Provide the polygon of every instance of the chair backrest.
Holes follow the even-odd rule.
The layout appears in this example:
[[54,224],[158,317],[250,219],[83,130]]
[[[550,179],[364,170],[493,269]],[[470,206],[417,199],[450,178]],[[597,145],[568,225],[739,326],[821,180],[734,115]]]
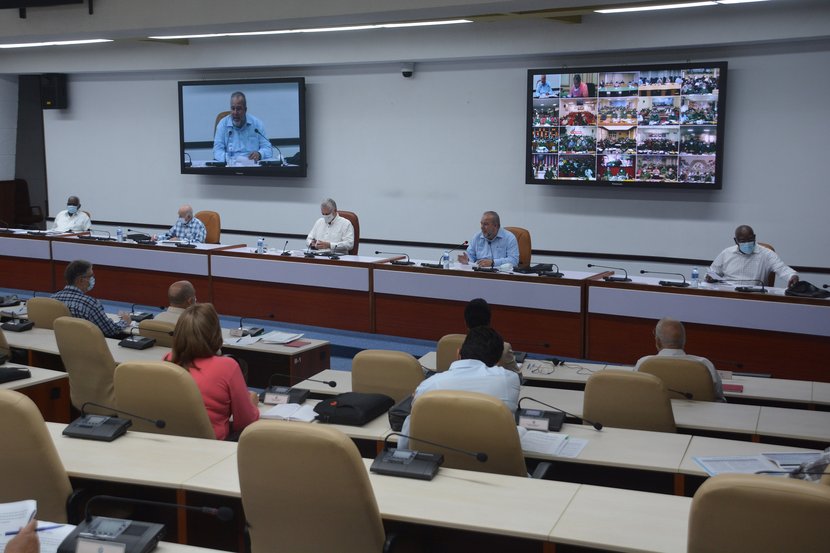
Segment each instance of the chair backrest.
[[[60,317],[54,321],[55,335],[60,355],[68,375],[71,403],[80,410],[85,402],[94,402],[109,406],[116,406],[113,378],[116,365],[101,329],[87,320],[70,317]],[[87,412],[111,414],[109,411],[94,407],[88,407]]]
[[358,255],[360,232],[359,218],[353,211],[348,211],[338,210],[337,214],[350,221],[353,227],[354,239],[353,248],[348,251],[349,255]]
[[385,394],[398,402],[412,394],[425,377],[419,362],[415,357],[408,353],[398,351],[382,350],[363,350],[354,357],[352,363],[352,390],[356,392]]
[[5,450],[0,457],[0,503],[31,499],[37,500],[38,519],[67,523],[67,501],[72,493],[72,487],[41,413],[31,399],[15,391],[0,390],[0,439]]
[[0,354],[3,354],[7,356],[10,356],[11,351],[2,329],[0,329]]
[[206,226],[206,237],[205,242],[209,244],[220,244],[221,226],[221,219],[219,213],[215,211],[204,210],[196,213],[194,216],[200,220]]
[[[767,286],[771,287],[775,287],[775,279],[776,275],[774,271],[769,271],[767,278]],[[760,242],[757,244],[764,247],[774,252],[775,252],[775,248],[771,244]]]
[[366,469],[357,448],[350,438],[333,428],[315,424],[311,425],[279,421],[259,421],[247,426],[240,437],[237,453],[241,499],[250,532],[252,553],[272,553],[276,551],[335,551],[347,553],[379,552],[383,550],[385,538],[381,517]]
[[155,339],[158,346],[168,347],[172,347],[173,341],[173,332],[175,328],[175,323],[163,321],[159,321],[152,319],[145,319],[139,323],[139,335]]
[[43,297],[34,297],[26,301],[27,317],[37,328],[53,329],[53,323],[57,318],[66,316],[71,317],[71,313],[68,307],[62,302],[56,299]]
[[443,372],[447,370],[452,363],[458,359],[458,352],[466,337],[466,334],[449,334],[441,337],[437,343],[436,360],[436,372]]
[[[690,511],[687,548],[688,553],[710,553],[726,551],[733,553],[752,553],[763,551],[824,552],[828,550],[828,533],[825,524],[830,518],[830,487],[806,481],[762,475],[734,474],[720,474],[706,480],[694,495]],[[741,528],[749,531],[735,531]]]
[[640,365],[639,371],[645,373],[652,374],[661,379],[669,392],[670,397],[683,397],[679,392],[687,392],[692,394],[692,399],[699,401],[715,401],[715,385],[707,366],[700,362],[693,360],[668,357],[652,356]]
[[612,427],[665,432],[677,432],[671,404],[665,385],[659,377],[646,373],[607,369],[590,376],[586,384],[584,396],[583,414],[585,418]]
[[131,362],[122,363],[116,367],[114,379],[116,401],[119,409],[165,421],[165,428],[158,428],[150,422],[133,419],[131,429],[136,431],[212,439],[216,438],[201,393],[192,377],[187,370],[175,364],[163,361]]
[[230,115],[230,111],[223,111],[218,113],[215,119],[214,130],[214,136],[219,122],[225,117],[229,115]]
[[515,236],[518,243],[519,251],[519,266],[529,266],[531,262],[532,248],[531,235],[527,229],[520,227],[505,227],[505,230],[509,231]]
[[412,449],[443,454],[445,467],[518,476],[527,476],[527,470],[514,416],[501,400],[490,395],[472,392],[448,390],[438,390],[419,395],[413,403],[410,425],[410,435],[437,443],[450,444],[454,447],[470,451],[487,453],[487,462],[480,462],[474,457],[413,440]]

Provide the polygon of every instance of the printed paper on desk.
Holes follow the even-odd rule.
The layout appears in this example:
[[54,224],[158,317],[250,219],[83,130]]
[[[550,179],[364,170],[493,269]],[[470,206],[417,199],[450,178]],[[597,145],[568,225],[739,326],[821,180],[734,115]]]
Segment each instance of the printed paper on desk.
[[517,427],[519,432],[522,449],[526,451],[556,456],[562,449],[569,438],[567,434],[543,432],[531,430],[521,427]]
[[258,342],[262,336],[243,336],[241,337],[229,337],[224,340],[224,344],[229,345],[242,345],[240,346],[249,345]]
[[282,332],[274,330],[267,333],[259,337],[263,343],[272,344],[285,344],[297,340],[304,335],[301,333],[294,333]]

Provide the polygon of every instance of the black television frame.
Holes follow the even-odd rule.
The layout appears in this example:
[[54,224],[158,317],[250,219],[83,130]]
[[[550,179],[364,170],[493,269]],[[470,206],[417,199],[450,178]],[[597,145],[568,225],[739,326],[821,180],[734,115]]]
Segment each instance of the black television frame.
[[[720,190],[723,186],[723,149],[726,117],[725,106],[727,90],[727,61],[712,61],[710,62],[652,64],[609,65],[574,67],[553,67],[528,69],[525,91],[527,102],[525,128],[526,148],[524,173],[526,184],[603,188],[647,188],[695,190]],[[534,151],[534,100],[541,100],[534,97],[535,84],[534,77],[543,74],[558,74],[562,75],[670,71],[709,68],[718,70],[717,121],[715,125],[697,125],[716,128],[716,141],[714,183],[702,182],[655,180],[629,181],[599,180],[599,164],[595,165],[595,180],[565,179],[556,178],[552,179],[538,178],[534,169],[534,155],[544,155],[544,152]],[[693,126],[677,124],[678,136],[682,136],[682,129]],[[643,128],[666,128],[672,125],[654,126],[644,125]],[[593,155],[598,162],[600,154],[595,148]],[[597,87],[597,95],[591,98],[601,98],[610,96],[599,96],[598,82]],[[599,129],[601,125],[598,119],[593,128]],[[634,125],[635,133],[641,125]],[[563,128],[557,120],[557,129]],[[635,176],[637,167],[635,158],[634,168]],[[678,168],[681,157],[678,152]],[[636,97],[640,97],[639,86]],[[643,155],[637,153],[627,155]],[[681,141],[678,137],[678,147]],[[556,155],[560,155],[558,148]]]
[[[255,78],[183,81],[178,81],[178,92],[180,164],[181,174],[220,175],[270,177],[307,177],[308,153],[306,131],[306,90],[304,77],[274,77],[272,78]],[[245,85],[270,84],[293,84],[297,85],[298,103],[298,120],[299,136],[294,139],[268,139],[275,147],[298,144],[300,157],[299,163],[290,165],[200,167],[192,166],[192,160],[187,159],[186,149],[188,144],[196,144],[206,148],[208,142],[185,142],[184,125],[183,88],[188,86],[235,85],[245,93]],[[252,115],[256,115],[256,108],[251,108]]]

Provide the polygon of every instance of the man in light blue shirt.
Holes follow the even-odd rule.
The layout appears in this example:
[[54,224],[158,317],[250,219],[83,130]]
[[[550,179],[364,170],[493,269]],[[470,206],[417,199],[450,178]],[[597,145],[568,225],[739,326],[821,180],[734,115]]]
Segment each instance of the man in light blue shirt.
[[514,235],[508,231],[501,229],[499,215],[494,211],[486,211],[482,216],[480,223],[482,229],[472,239],[466,251],[458,256],[458,261],[464,264],[472,262],[481,267],[496,267],[508,263],[512,266],[518,265],[519,255],[518,243]]
[[[435,375],[423,381],[413,394],[413,406],[419,396],[432,390],[448,390],[469,391],[487,394],[499,399],[513,412],[517,410],[520,390],[519,374],[496,365],[502,356],[504,345],[504,339],[492,328],[480,325],[469,330],[466,338],[459,351],[459,360],[452,363],[447,371]],[[398,442],[398,448],[407,449],[410,441],[402,436]],[[410,417],[406,417],[402,429],[402,433],[408,435],[410,427]]]
[[267,137],[263,123],[255,117],[247,114],[246,98],[244,93],[238,91],[231,94],[230,114],[218,122],[215,132],[213,154],[216,161],[224,161],[231,165],[243,163],[246,159],[255,162],[273,157],[273,148]]
[[552,87],[546,81],[546,75],[542,73],[540,81],[536,84],[536,88],[535,93],[537,97],[546,97],[552,95]]

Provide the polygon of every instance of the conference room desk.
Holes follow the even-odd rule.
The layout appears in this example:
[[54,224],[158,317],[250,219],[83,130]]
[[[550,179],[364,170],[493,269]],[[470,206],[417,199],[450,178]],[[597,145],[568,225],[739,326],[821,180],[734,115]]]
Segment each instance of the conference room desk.
[[[259,341],[249,344],[237,344],[237,338],[230,336],[231,329],[222,328],[223,342],[222,351],[244,359],[248,365],[248,385],[252,387],[264,388],[270,385],[292,385],[330,367],[330,342],[303,337],[299,339],[307,344],[294,347],[283,344],[270,344]],[[271,378],[277,374],[285,376],[282,378]]]
[[[355,426],[335,424],[326,424],[326,426],[339,430],[354,440],[364,440],[373,442],[372,453],[381,446],[375,446],[376,443],[382,442],[387,435],[392,431],[385,413],[362,426]],[[261,415],[274,407],[261,402],[257,405]],[[304,404],[314,406],[321,400],[313,399],[307,399]],[[322,424],[317,422],[308,423],[300,421],[291,421],[292,424]]]
[[610,283],[599,280],[586,281],[587,305],[586,309],[585,358],[632,364],[646,352],[653,351],[653,330],[656,320],[667,316],[681,321],[686,325],[688,351],[709,358],[719,369],[766,373],[775,377],[829,382],[830,376],[826,363],[830,350],[830,300],[787,297],[780,288],[768,288],[768,294],[750,294],[737,292],[730,286],[702,283],[699,289],[657,286],[658,278],[632,277],[632,283]]
[[18,234],[0,234],[0,287],[21,288],[22,283],[34,290],[52,290],[54,286],[52,279],[51,240],[45,236],[35,235],[26,235],[25,231]]
[[210,253],[236,246],[212,244],[195,244],[195,248],[178,247],[172,243],[160,243],[156,245],[143,245],[130,242],[92,241],[73,237],[51,239],[53,286],[42,288],[49,290],[62,288],[64,284],[63,272],[70,261],[83,259],[93,263],[96,276],[96,286],[92,295],[109,300],[156,306],[168,305],[167,290],[173,282],[186,279],[194,285],[197,297],[209,299],[211,295],[210,282]]
[[257,254],[247,247],[237,247],[215,252],[211,255],[212,299],[218,311],[225,314],[258,318],[265,318],[269,312],[278,320],[300,324],[329,327],[365,332],[372,332],[371,281],[369,258],[354,256],[342,256],[338,261],[320,257],[306,258],[299,252],[284,256],[271,250],[264,254]]
[[812,389],[812,403],[819,405],[826,406],[830,405],[830,383],[820,382],[814,382]]
[[767,441],[777,438],[789,439],[795,437],[804,441],[822,444],[825,448],[830,442],[830,411],[799,411],[774,407],[762,407],[758,421],[757,432],[761,439]]
[[29,369],[31,377],[0,384],[0,389],[15,390],[27,396],[36,404],[45,420],[57,422],[68,423],[71,417],[69,386],[67,373],[53,370],[13,363],[5,363],[2,367],[15,367]]

